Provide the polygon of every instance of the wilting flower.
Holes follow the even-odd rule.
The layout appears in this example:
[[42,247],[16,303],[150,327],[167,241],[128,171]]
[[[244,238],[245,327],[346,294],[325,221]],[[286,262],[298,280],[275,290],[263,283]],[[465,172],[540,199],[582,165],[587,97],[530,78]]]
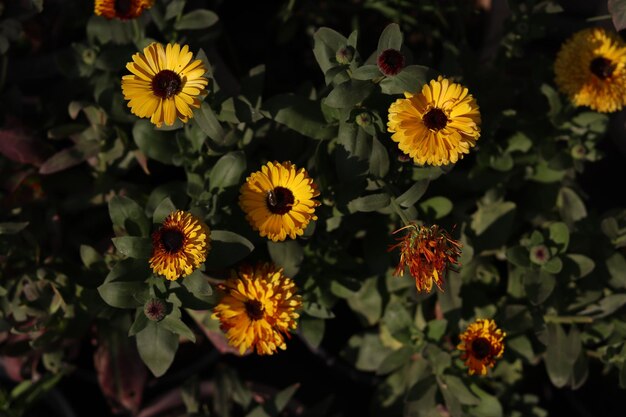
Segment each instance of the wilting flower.
[[224,296],[214,309],[213,318],[219,319],[222,329],[226,334],[229,344],[239,349],[241,355],[250,348],[262,355],[275,353],[278,348],[285,350],[286,346],[284,336],[289,337],[289,332],[296,329],[299,315],[296,311],[301,307],[302,301],[300,296],[296,294],[297,288],[291,279],[284,276],[283,271],[270,264],[259,264],[255,267],[245,266],[219,287],[224,292]]
[[205,261],[210,247],[210,229],[204,222],[188,212],[177,210],[167,217],[160,228],[152,234],[152,255],[149,262],[153,272],[164,276],[169,280],[174,280],[189,275]]
[[478,319],[467,328],[465,332],[461,334],[459,343],[457,348],[462,351],[461,359],[465,361],[465,365],[468,366],[470,375],[476,374],[485,375],[487,372],[487,367],[493,368],[496,359],[500,358],[504,351],[504,345],[503,340],[506,335],[496,324],[493,320],[485,319]]
[[290,162],[268,162],[261,170],[250,175],[240,189],[239,203],[253,229],[259,231],[262,237],[266,236],[273,241],[283,241],[288,236],[293,239],[298,235],[302,235],[310,220],[317,220],[317,216],[313,213],[320,202],[312,199],[320,194],[317,187],[304,168],[298,169]]
[[377,58],[377,65],[380,71],[386,76],[393,76],[397,74],[404,68],[405,64],[405,58],[403,54],[399,51],[395,49],[386,49],[380,53],[380,54]]
[[426,227],[412,223],[398,230],[394,234],[406,229],[405,235],[397,240],[400,242],[392,246],[388,250],[399,248],[400,252],[400,261],[394,273],[397,276],[403,275],[407,266],[415,281],[418,292],[424,291],[431,292],[433,281],[441,291],[442,289],[443,279],[448,269],[459,264],[457,260],[461,252],[461,244],[450,237],[448,233],[437,225]]
[[95,0],[94,9],[95,14],[111,19],[115,18],[124,20],[137,18],[142,14],[144,10],[151,8],[154,4],[154,0]]
[[152,123],[159,127],[165,122],[166,125],[173,125],[178,117],[185,124],[193,116],[193,108],[201,107],[199,97],[205,91],[208,81],[204,76],[206,70],[201,60],[193,60],[193,56],[187,45],[181,47],[179,44],[169,44],[164,48],[160,43],[153,43],[143,49],[143,53],[135,53],[126,68],[133,74],[122,76],[122,88],[125,100],[129,100],[128,106],[133,114],[143,118],[150,118]]
[[557,55],[554,66],[556,76],[555,81],[560,90],[567,95],[575,106],[587,106],[594,110],[601,112],[613,112],[622,108],[626,103],[626,44],[616,33],[608,32],[601,27],[586,29],[576,33],[563,44]]
[[459,84],[451,82],[441,76],[436,80],[431,80],[429,84],[424,85],[421,92],[414,94],[405,92],[405,98],[396,100],[389,108],[388,132],[393,132],[392,140],[398,143],[399,149],[413,158],[414,162],[421,165],[428,164],[438,166],[456,162],[464,157],[475,144],[480,135],[480,128],[481,118],[478,107],[472,95],[468,93],[468,89]]

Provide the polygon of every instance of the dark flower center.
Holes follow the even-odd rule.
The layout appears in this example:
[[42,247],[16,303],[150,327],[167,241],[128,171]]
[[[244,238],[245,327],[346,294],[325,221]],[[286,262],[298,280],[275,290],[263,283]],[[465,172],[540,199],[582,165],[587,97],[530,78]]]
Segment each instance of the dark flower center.
[[491,350],[491,344],[487,339],[483,337],[479,337],[472,342],[471,346],[472,352],[474,357],[480,360],[484,359],[490,354]]
[[163,246],[168,253],[176,253],[182,248],[184,240],[184,235],[181,231],[173,229],[167,229],[161,232],[161,242]]
[[154,321],[159,321],[163,319],[165,315],[166,311],[165,310],[165,306],[164,302],[158,299],[151,299],[145,304],[144,308],[144,312],[147,318]]
[[131,8],[132,4],[132,0],[115,0],[114,4],[114,8],[117,15],[121,16],[125,16],[129,15]]
[[282,187],[277,187],[267,193],[266,202],[268,208],[271,213],[283,215],[290,211],[293,204],[295,200],[293,193],[289,189]]
[[152,91],[157,97],[168,99],[179,93],[182,89],[182,81],[179,75],[173,71],[169,70],[163,70],[156,74],[152,81]]
[[261,302],[254,300],[249,300],[244,303],[246,312],[250,319],[254,321],[262,319],[264,316],[264,311]]
[[591,61],[590,66],[590,71],[599,78],[603,80],[609,78],[613,73],[616,67],[610,60],[603,57],[597,57]]
[[427,112],[423,117],[423,121],[427,128],[434,130],[438,130],[442,129],[447,125],[448,119],[444,112],[438,108],[433,108]]
[[383,74],[387,76],[397,75],[404,67],[405,63],[405,59],[401,52],[397,50],[393,49],[384,50],[378,57],[377,60],[378,67]]

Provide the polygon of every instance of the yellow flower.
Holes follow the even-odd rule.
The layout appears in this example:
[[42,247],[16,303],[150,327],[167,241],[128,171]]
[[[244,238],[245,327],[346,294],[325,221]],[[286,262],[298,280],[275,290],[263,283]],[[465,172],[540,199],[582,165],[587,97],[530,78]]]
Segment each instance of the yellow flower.
[[301,307],[302,301],[300,296],[296,294],[297,288],[291,279],[283,275],[282,269],[277,269],[273,264],[259,264],[255,267],[245,266],[219,287],[224,292],[224,296],[214,309],[213,318],[220,320],[222,329],[226,334],[229,344],[239,349],[241,354],[251,348],[261,355],[272,355],[279,348],[285,351],[286,347],[284,336],[290,337],[289,330],[296,330],[299,315],[296,311]]
[[206,70],[201,60],[192,60],[193,56],[187,45],[181,47],[179,44],[169,44],[164,48],[160,43],[153,43],[143,49],[143,53],[135,53],[126,68],[133,74],[122,76],[122,88],[125,100],[129,100],[128,106],[133,114],[143,118],[150,118],[152,123],[159,127],[165,122],[166,125],[173,125],[178,117],[185,124],[193,116],[193,108],[200,108],[200,101],[198,97],[205,92],[208,81],[204,76]]
[[397,142],[400,150],[411,157],[415,163],[421,165],[428,164],[438,166],[456,162],[469,152],[470,148],[474,146],[480,135],[480,127],[481,119],[478,106],[469,91],[461,85],[439,76],[438,80],[431,80],[429,84],[424,85],[421,92],[414,94],[405,92],[405,98],[396,100],[389,108],[388,132],[393,132],[392,140]]
[[154,4],[154,0],[95,0],[94,9],[95,14],[101,16],[111,19],[115,18],[123,20],[132,19],[136,18],[142,14],[144,10],[151,8]]
[[506,335],[496,324],[493,320],[485,319],[478,319],[466,329],[466,331],[459,336],[461,341],[456,348],[462,351],[461,359],[465,361],[465,365],[469,368],[469,375],[477,374],[486,375],[487,371],[487,367],[493,368],[496,359],[500,358],[504,351],[504,345],[503,340]]
[[442,292],[443,279],[448,269],[459,264],[457,259],[461,252],[461,243],[451,238],[447,232],[436,225],[430,227],[420,226],[412,223],[394,232],[396,233],[407,229],[407,233],[403,237],[398,239],[400,243],[390,246],[389,251],[399,247],[400,253],[400,261],[394,273],[397,276],[403,275],[407,266],[411,275],[415,280],[417,292],[423,291],[430,292],[434,282]]
[[601,112],[613,112],[622,108],[626,103],[626,43],[615,33],[606,32],[602,27],[584,29],[576,33],[563,44],[557,55],[554,66],[555,74],[555,81],[560,90],[567,95],[575,106],[587,106],[594,110]]
[[153,248],[149,262],[153,272],[164,276],[169,280],[174,280],[189,275],[205,261],[210,247],[210,229],[204,222],[188,212],[177,210],[167,217],[160,228],[152,234]]
[[313,182],[303,167],[299,170],[290,162],[268,162],[261,170],[250,175],[240,189],[239,203],[253,229],[259,231],[262,237],[266,236],[273,241],[284,241],[288,235],[293,240],[298,235],[302,235],[310,220],[318,220],[314,213],[319,202],[312,199],[320,194]]

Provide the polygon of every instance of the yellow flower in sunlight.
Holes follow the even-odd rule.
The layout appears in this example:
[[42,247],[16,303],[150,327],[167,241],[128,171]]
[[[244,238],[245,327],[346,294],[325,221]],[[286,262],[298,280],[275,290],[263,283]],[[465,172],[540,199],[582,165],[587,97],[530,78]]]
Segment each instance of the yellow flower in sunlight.
[[388,131],[393,133],[392,140],[398,143],[399,149],[413,159],[416,164],[444,165],[454,163],[463,158],[475,144],[480,135],[480,128],[481,118],[478,107],[472,95],[468,93],[468,89],[440,76],[437,80],[431,80],[429,84],[424,85],[421,92],[414,94],[405,92],[405,98],[396,100],[389,109]]
[[286,345],[284,337],[290,337],[290,331],[297,329],[297,319],[300,315],[295,311],[301,308],[302,301],[300,296],[296,294],[297,288],[292,280],[284,275],[282,269],[277,269],[273,264],[260,264],[255,267],[245,266],[219,287],[225,294],[214,309],[213,318],[219,319],[222,329],[226,334],[229,344],[239,349],[241,354],[251,348],[261,355],[273,355],[279,348],[285,351]]
[[252,227],[260,232],[261,237],[266,236],[273,241],[284,241],[288,235],[293,240],[298,235],[302,235],[310,220],[317,220],[317,216],[313,213],[320,202],[312,199],[320,194],[316,186],[303,167],[299,170],[290,162],[268,162],[261,170],[251,174],[241,188],[239,203]]
[[133,114],[143,118],[150,118],[152,123],[159,127],[164,123],[168,125],[173,125],[178,117],[185,124],[193,115],[193,108],[200,108],[199,96],[205,92],[208,81],[204,76],[206,70],[201,60],[193,60],[193,56],[187,45],[181,47],[179,44],[169,44],[164,48],[160,43],[153,43],[144,49],[142,53],[135,53],[126,68],[133,74],[122,76],[122,89],[125,99],[129,101],[128,106]]

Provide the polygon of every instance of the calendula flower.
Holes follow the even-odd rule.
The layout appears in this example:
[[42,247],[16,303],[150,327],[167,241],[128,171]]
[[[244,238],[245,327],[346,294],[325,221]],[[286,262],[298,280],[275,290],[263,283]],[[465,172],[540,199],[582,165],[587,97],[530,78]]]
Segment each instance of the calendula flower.
[[142,14],[144,10],[151,8],[154,4],[154,0],[95,0],[94,9],[95,14],[111,19],[115,18],[123,20],[133,19],[138,17]]
[[292,280],[284,275],[282,270],[271,264],[259,264],[255,267],[245,266],[219,287],[225,294],[214,309],[213,318],[218,319],[230,345],[235,346],[242,355],[247,349],[252,349],[261,355],[272,355],[279,349],[286,350],[285,337],[289,337],[289,332],[297,328],[298,310],[302,303],[301,297],[296,294],[297,288]]
[[179,44],[169,44],[164,48],[160,43],[153,43],[144,48],[143,53],[135,53],[126,68],[133,74],[122,76],[122,91],[132,113],[142,118],[150,118],[151,122],[160,128],[164,122],[167,125],[173,125],[178,117],[184,124],[193,116],[193,108],[200,108],[200,101],[198,97],[205,92],[208,81],[204,76],[206,69],[201,60],[193,60],[193,56],[187,45],[181,47]]
[[466,88],[440,76],[437,80],[431,80],[429,84],[424,85],[421,92],[414,94],[405,91],[405,98],[396,100],[389,109],[388,131],[393,133],[392,140],[398,143],[399,149],[410,156],[416,164],[422,165],[427,164],[438,166],[456,162],[464,157],[475,144],[480,135],[480,128],[481,118],[478,105]]
[[153,272],[164,276],[169,280],[174,280],[189,275],[205,261],[210,247],[210,228],[201,220],[188,212],[177,210],[167,217],[160,228],[152,234],[152,255],[149,262]]
[[587,106],[594,110],[601,112],[613,112],[622,108],[626,103],[626,45],[617,33],[609,32],[602,28],[598,27],[586,29],[576,33],[563,44],[557,55],[554,66],[555,74],[555,81],[559,89],[568,96],[575,106]]
[[465,332],[460,335],[460,342],[457,347],[462,352],[461,359],[465,361],[465,365],[468,366],[470,375],[476,374],[483,375],[487,374],[487,368],[493,368],[496,360],[501,357],[504,351],[504,345],[503,340],[506,335],[496,324],[493,320],[485,319],[478,319],[473,324],[469,325]]
[[390,247],[389,251],[398,248],[400,252],[400,261],[394,273],[397,276],[403,275],[407,266],[419,292],[423,291],[430,292],[434,282],[441,291],[442,289],[443,279],[448,269],[460,264],[457,260],[461,252],[461,243],[451,238],[447,232],[436,225],[428,227],[412,223],[393,232],[406,231],[405,235],[398,239],[398,243]]
[[377,58],[377,65],[382,74],[386,76],[393,76],[399,73],[405,66],[405,58],[403,54],[399,51],[395,49],[385,49]]
[[290,162],[268,162],[261,170],[250,175],[240,189],[239,203],[253,229],[259,231],[262,237],[266,236],[273,241],[284,241],[288,235],[293,240],[298,235],[302,235],[310,220],[317,220],[317,216],[313,213],[320,202],[312,199],[320,194],[317,187],[304,168],[298,169]]

